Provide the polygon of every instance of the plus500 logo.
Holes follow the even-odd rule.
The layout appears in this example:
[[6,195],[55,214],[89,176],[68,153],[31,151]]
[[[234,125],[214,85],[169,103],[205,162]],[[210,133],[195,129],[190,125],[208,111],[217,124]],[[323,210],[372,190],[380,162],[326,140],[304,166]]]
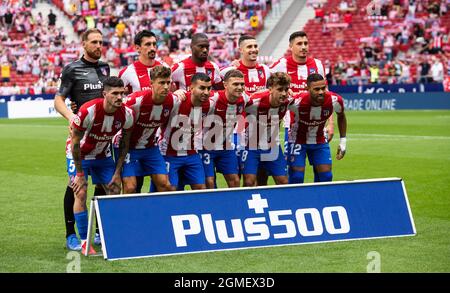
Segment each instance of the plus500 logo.
[[[299,235],[304,237],[319,236],[323,234],[325,230],[330,234],[345,234],[350,232],[350,224],[348,218],[346,209],[342,206],[332,206],[323,208],[320,212],[317,208],[305,208],[294,210],[280,210],[268,211],[268,220],[266,216],[243,219],[230,219],[232,232],[227,231],[226,220],[215,220],[211,214],[202,214],[199,216],[195,214],[177,215],[171,217],[173,230],[177,247],[183,247],[188,246],[188,238],[203,235],[209,244],[242,242],[267,240],[271,238],[276,239],[294,238]],[[265,214],[264,208],[268,208],[267,200],[261,198],[260,194],[253,194],[252,199],[248,201],[249,208],[254,209],[256,214]],[[277,231],[282,231],[275,233],[272,231],[275,226]]]

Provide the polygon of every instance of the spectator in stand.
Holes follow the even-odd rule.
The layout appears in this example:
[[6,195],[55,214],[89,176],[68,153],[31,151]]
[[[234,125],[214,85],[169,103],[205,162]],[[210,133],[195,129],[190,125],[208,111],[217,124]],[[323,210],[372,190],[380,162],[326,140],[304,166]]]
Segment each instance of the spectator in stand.
[[322,22],[324,21],[325,13],[323,8],[322,5],[319,5],[315,10],[315,18],[316,22]]
[[420,77],[419,82],[422,83],[426,83],[430,82],[430,78],[429,75],[431,67],[427,60],[428,59],[424,56],[425,57],[421,57],[421,62],[419,65]]
[[335,47],[338,48],[342,47],[344,43],[344,33],[342,28],[338,28],[335,33]]
[[1,79],[3,83],[5,83],[10,82],[11,76],[11,65],[7,62],[3,62],[1,65]]
[[369,69],[370,73],[370,82],[373,84],[378,83],[380,74],[380,69],[377,65],[376,63],[372,63]]
[[55,26],[56,25],[56,21],[57,17],[53,12],[51,8],[48,15],[48,25],[50,28]]
[[444,79],[444,67],[441,61],[436,57],[434,56],[432,57],[433,63],[430,69],[432,80],[433,82],[438,83],[442,83]]

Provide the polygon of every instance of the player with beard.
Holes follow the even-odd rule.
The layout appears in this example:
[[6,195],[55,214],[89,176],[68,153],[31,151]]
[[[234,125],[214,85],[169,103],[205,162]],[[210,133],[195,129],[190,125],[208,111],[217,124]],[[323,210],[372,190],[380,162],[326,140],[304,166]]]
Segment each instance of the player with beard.
[[[257,62],[257,58],[259,53],[259,46],[254,36],[244,35],[239,38],[238,44],[240,53],[240,60],[233,61],[232,66],[222,69],[221,71],[222,79],[229,70],[236,69],[240,71],[244,74],[245,92],[250,95],[256,92],[265,90],[267,81],[271,73],[268,66]],[[235,136],[234,140],[236,145],[236,153],[238,161],[240,161],[240,155],[241,151],[244,147],[243,140],[244,142],[243,136],[245,133],[245,125],[240,125],[239,122],[237,127],[235,130]],[[266,169],[260,168],[257,175],[258,186],[267,185],[268,176]]]
[[[70,121],[74,118],[79,108],[85,103],[95,98],[102,96],[103,82],[110,74],[110,69],[108,64],[99,60],[101,58],[103,41],[102,40],[103,36],[99,29],[90,29],[83,33],[82,37],[83,55],[80,59],[69,64],[64,67],[61,74],[59,87],[54,99],[54,105],[56,110],[66,119]],[[69,179],[64,198],[64,213],[66,229],[66,245],[69,250],[81,251],[81,245],[75,231],[75,221],[73,212],[74,204],[74,194],[72,186],[76,173],[75,165],[73,160],[69,136],[66,146],[66,154],[67,170]],[[74,112],[67,108],[64,100],[69,97],[74,105]],[[100,186],[96,186],[94,195],[104,195],[106,191]]]
[[347,122],[344,110],[344,103],[342,97],[334,93],[327,90],[326,81],[322,75],[318,74],[310,74],[307,79],[308,92],[298,94],[288,108],[294,113],[295,119],[291,130],[293,139],[288,161],[290,172],[289,183],[303,183],[304,179],[305,162],[306,156],[313,167],[319,182],[323,182],[332,181],[332,163],[329,145],[325,137],[323,129],[327,120],[334,111],[337,115],[337,120],[340,138],[336,159],[340,160],[344,157],[346,150],[346,140]]
[[[151,70],[156,66],[162,65],[168,67],[170,67],[163,62],[157,60],[157,40],[156,36],[152,31],[146,30],[142,30],[135,36],[134,41],[135,48],[139,55],[138,60],[122,69],[119,73],[119,76],[123,81],[128,90],[128,95],[138,91],[149,90],[151,87]],[[136,176],[136,184],[135,193],[141,193],[144,180],[144,176]],[[122,133],[118,133],[114,139],[113,142],[115,156],[117,156],[118,144]]]
[[175,89],[188,90],[191,83],[191,79],[195,73],[204,73],[210,77],[214,89],[219,90],[224,88],[220,74],[219,66],[215,63],[211,61],[208,61],[209,51],[209,41],[207,36],[202,33],[197,33],[192,36],[191,47],[192,55],[189,57],[172,66],[172,80],[175,85]]
[[[323,64],[319,59],[313,58],[308,56],[309,50],[309,42],[307,34],[303,31],[298,31],[291,34],[289,38],[289,47],[291,51],[291,55],[287,57],[282,57],[270,67],[272,73],[277,72],[283,72],[288,74],[291,78],[291,82],[290,89],[293,94],[301,93],[307,91],[307,79],[309,75],[316,73],[325,77],[325,69]],[[290,127],[294,119],[293,114],[288,112],[285,116],[284,120],[285,132],[285,153],[288,154],[292,149],[290,142],[295,139],[290,134]],[[334,129],[332,116],[330,116],[328,127],[325,129],[328,142],[332,140]],[[314,171],[314,181],[320,181],[316,174]]]
[[[209,76],[212,84],[212,88],[216,90],[220,90],[224,89],[222,79],[221,79],[219,66],[215,63],[208,60],[209,54],[209,41],[207,35],[203,33],[197,33],[192,36],[191,45],[190,45],[192,54],[191,56],[173,65],[172,70],[173,91],[181,89],[187,91],[190,89],[191,81],[192,77],[197,73],[203,73]],[[177,190],[183,190],[184,188],[183,179],[181,175]]]

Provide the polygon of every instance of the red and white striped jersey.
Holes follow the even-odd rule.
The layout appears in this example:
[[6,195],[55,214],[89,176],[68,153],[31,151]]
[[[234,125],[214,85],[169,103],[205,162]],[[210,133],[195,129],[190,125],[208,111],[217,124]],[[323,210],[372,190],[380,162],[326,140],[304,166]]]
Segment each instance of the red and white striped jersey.
[[289,110],[294,114],[294,122],[291,129],[292,141],[295,139],[295,144],[322,144],[326,142],[324,134],[324,127],[326,122],[333,112],[340,113],[344,112],[344,105],[342,97],[332,92],[326,92],[324,102],[322,106],[312,106],[309,93],[302,93],[296,96],[289,106]]
[[266,65],[257,63],[255,67],[247,67],[240,61],[240,65],[237,67],[232,66],[222,69],[220,73],[223,80],[226,73],[231,70],[236,69],[242,72],[244,76],[245,92],[250,95],[258,91],[261,91],[267,88],[266,87],[267,79],[269,78],[271,73],[269,67]]
[[203,150],[234,150],[233,136],[233,132],[239,119],[244,119],[243,115],[246,101],[250,98],[245,94],[232,103],[226,98],[224,89],[220,91],[216,92],[209,99],[208,103],[204,103],[202,111],[203,111],[203,128],[202,132],[203,138]]
[[128,93],[132,93],[137,91],[146,90],[150,89],[151,85],[150,74],[151,69],[156,66],[161,65],[168,67],[168,65],[162,62],[155,60],[154,65],[150,66],[145,65],[139,61],[137,61],[123,68],[119,73],[119,78],[121,78],[128,89]]
[[81,131],[84,131],[84,135],[80,143],[81,159],[85,160],[89,160],[105,158],[111,156],[111,150],[110,146],[112,139],[116,133],[122,129],[128,130],[132,128],[134,123],[134,115],[133,110],[124,105],[119,108],[112,114],[106,113],[103,106],[104,98],[98,98],[83,104],[78,113],[72,121],[71,126]]
[[[281,121],[284,117],[288,108],[289,104],[292,100],[291,96],[287,99],[278,107],[272,107],[270,104],[270,92],[267,90],[265,91],[253,94],[250,99],[246,104],[245,111],[247,114],[247,125],[245,134],[246,138],[246,147],[253,149],[269,149],[270,147],[272,134],[279,133],[279,126]],[[279,135],[275,136],[277,146],[279,143]]]
[[136,92],[128,96],[126,104],[129,107],[135,112],[135,124],[130,141],[130,149],[143,149],[158,146],[159,134],[159,128],[167,124],[170,114],[175,104],[180,102],[179,98],[171,93],[168,94],[163,103],[157,105],[153,100],[153,94],[152,90],[142,91]]
[[192,76],[196,73],[206,73],[211,79],[213,85],[218,84],[222,82],[220,75],[220,71],[218,66],[215,62],[207,61],[199,66],[194,63],[190,56],[180,62],[173,65],[172,68],[172,80],[175,84],[177,89],[187,90],[191,83]]
[[167,124],[161,128],[163,138],[159,142],[161,153],[162,155],[173,156],[184,156],[196,154],[198,150],[202,149],[202,110],[203,106],[195,106],[192,104],[191,93],[187,91],[186,95],[186,99],[180,103],[175,103],[169,117],[169,120]]
[[305,63],[299,63],[295,62],[291,55],[288,57],[283,57],[271,65],[270,69],[271,73],[278,72],[283,72],[288,74],[291,78],[291,82],[290,89],[295,93],[303,92],[307,90],[307,86],[306,82],[309,75],[316,73],[321,74],[325,79],[325,69],[321,61],[317,59],[308,57],[307,58]]
[[[290,56],[288,57],[283,57],[270,66],[271,73],[279,72],[283,72],[288,74],[291,78],[290,89],[295,93],[307,92],[307,77],[311,74],[317,73],[322,75],[325,79],[325,68],[321,61],[315,58],[307,57],[306,62],[304,63],[298,63]],[[289,127],[290,123],[293,118],[292,114],[285,116],[284,123],[284,127]]]

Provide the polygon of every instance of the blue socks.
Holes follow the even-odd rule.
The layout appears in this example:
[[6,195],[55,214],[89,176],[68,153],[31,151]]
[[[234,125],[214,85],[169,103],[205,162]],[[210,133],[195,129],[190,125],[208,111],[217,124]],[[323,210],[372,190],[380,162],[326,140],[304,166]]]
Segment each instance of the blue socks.
[[304,172],[296,171],[289,170],[289,175],[288,182],[289,184],[304,183]]
[[74,213],[75,220],[79,235],[81,240],[86,240],[87,238],[88,218],[88,214],[86,209],[85,211],[77,213]]
[[330,170],[329,172],[325,172],[317,173],[317,176],[319,180],[319,182],[328,182],[332,181],[332,173]]

